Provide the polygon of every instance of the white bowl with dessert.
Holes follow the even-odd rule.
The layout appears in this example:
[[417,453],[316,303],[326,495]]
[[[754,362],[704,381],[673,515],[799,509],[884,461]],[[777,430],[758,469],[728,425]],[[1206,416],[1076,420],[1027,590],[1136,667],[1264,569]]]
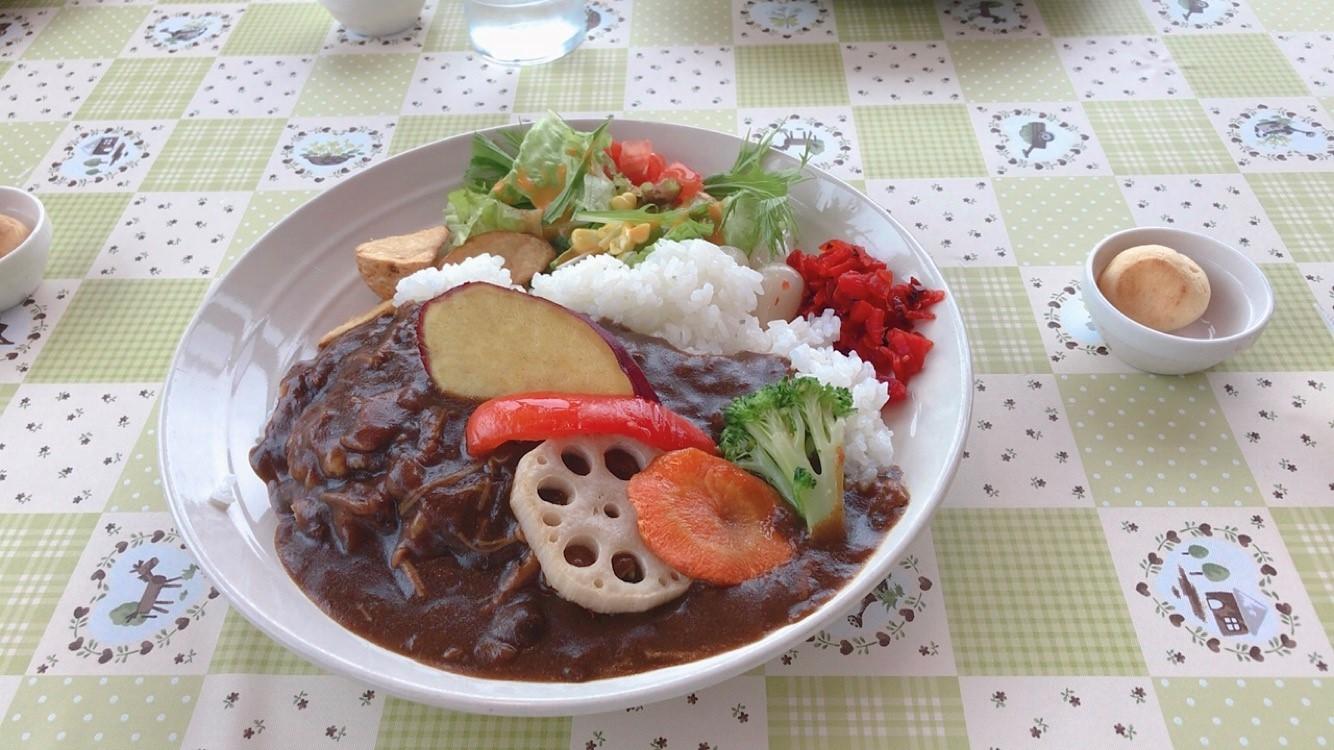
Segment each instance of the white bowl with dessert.
[[23,302],[39,285],[46,268],[52,239],[51,223],[41,202],[31,194],[16,188],[0,186],[0,311],[6,310]]
[[1259,267],[1241,252],[1208,236],[1176,228],[1146,227],[1116,232],[1100,242],[1086,260],[1083,297],[1090,317],[1114,355],[1137,369],[1160,374],[1184,374],[1205,370],[1250,347],[1268,323],[1274,308],[1273,291]]

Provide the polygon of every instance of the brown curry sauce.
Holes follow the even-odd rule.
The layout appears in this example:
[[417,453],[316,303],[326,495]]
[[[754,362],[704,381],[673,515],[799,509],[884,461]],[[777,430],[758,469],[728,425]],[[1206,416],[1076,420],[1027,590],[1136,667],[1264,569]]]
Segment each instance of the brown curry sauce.
[[[386,648],[452,671],[506,679],[580,681],[643,671],[697,659],[742,645],[814,611],[857,572],[901,514],[908,497],[899,483],[887,476],[846,490],[846,539],[834,547],[813,547],[796,515],[783,507],[779,525],[795,543],[794,559],[762,576],[729,588],[697,582],[680,598],[644,613],[601,615],[565,601],[544,584],[509,508],[508,497],[516,463],[533,444],[512,444],[479,463],[464,451],[464,425],[476,403],[442,395],[434,388],[419,360],[415,328],[416,304],[348,331],[309,360],[294,365],[282,382],[279,397],[262,439],[250,454],[253,468],[267,484],[279,521],[275,547],[294,581],[319,607],[348,629]],[[640,365],[667,407],[719,434],[723,406],[733,398],[781,378],[787,371],[786,360],[766,355],[709,356],[684,354],[662,341],[608,326]]]

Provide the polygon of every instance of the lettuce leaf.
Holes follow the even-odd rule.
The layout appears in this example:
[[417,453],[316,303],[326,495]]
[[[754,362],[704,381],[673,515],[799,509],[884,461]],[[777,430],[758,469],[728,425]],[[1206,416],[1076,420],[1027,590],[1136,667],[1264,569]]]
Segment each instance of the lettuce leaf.
[[709,239],[713,234],[715,230],[714,224],[708,220],[699,220],[690,219],[675,225],[666,231],[660,239],[679,241],[694,239]]
[[453,246],[460,245],[470,237],[492,231],[515,231],[542,237],[540,212],[536,209],[521,209],[504,203],[489,194],[463,188],[451,192],[448,197],[448,203],[445,213],[445,221],[450,231],[450,239]]
[[590,172],[583,177],[583,188],[576,205],[576,211],[602,211],[609,210],[611,199],[618,194],[613,180],[603,175]]
[[517,203],[516,195],[526,199],[541,210],[544,223],[554,223],[579,202],[585,187],[585,175],[602,174],[611,162],[605,151],[612,141],[608,130],[609,120],[590,133],[581,133],[574,130],[554,113],[550,113],[530,127],[523,139],[510,171],[492,187],[491,194],[507,203]]
[[471,190],[484,193],[489,191],[512,170],[517,149],[508,150],[490,139],[480,134],[474,134],[471,144],[471,157],[464,176],[464,185]]

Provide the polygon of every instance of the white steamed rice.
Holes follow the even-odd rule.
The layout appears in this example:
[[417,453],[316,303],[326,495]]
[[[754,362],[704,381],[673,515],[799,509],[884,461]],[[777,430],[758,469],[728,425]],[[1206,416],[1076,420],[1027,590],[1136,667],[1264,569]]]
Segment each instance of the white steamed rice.
[[798,373],[811,376],[826,384],[848,388],[852,395],[854,410],[845,421],[845,474],[855,480],[870,480],[882,469],[891,465],[893,457],[892,432],[885,424],[880,412],[889,399],[888,386],[877,379],[873,366],[861,360],[856,353],[842,354],[831,346],[839,336],[840,320],[832,311],[827,310],[814,319],[799,318],[791,322],[775,321],[765,330],[769,338],[768,353],[786,357]]
[[604,318],[641,333],[660,336],[678,348],[703,353],[723,354],[765,349],[765,337],[753,313],[761,290],[762,277],[758,271],[741,264],[705,240],[690,240],[681,242],[661,241],[644,261],[632,268],[611,255],[597,255],[533,278],[532,293],[597,318]]
[[[855,411],[846,419],[845,470],[849,479],[867,480],[893,463],[892,433],[881,418],[881,409],[888,401],[888,387],[877,379],[873,367],[854,354],[841,354],[831,347],[839,334],[840,320],[829,310],[815,318],[773,322],[763,329],[754,313],[761,290],[761,274],[705,240],[690,240],[682,242],[662,241],[643,262],[631,268],[611,255],[597,255],[532,278],[532,293],[592,317],[610,320],[640,333],[661,337],[682,350],[723,355],[752,350],[788,358],[796,372],[851,391]],[[516,289],[502,259],[486,253],[440,269],[428,268],[400,280],[393,302],[425,301],[467,281],[482,281]]]
[[425,302],[456,286],[475,281],[486,282],[508,288],[520,288],[513,284],[509,269],[505,267],[503,258],[490,254],[481,254],[454,264],[447,264],[440,268],[428,267],[403,278],[397,284],[393,302],[396,307],[409,302]]

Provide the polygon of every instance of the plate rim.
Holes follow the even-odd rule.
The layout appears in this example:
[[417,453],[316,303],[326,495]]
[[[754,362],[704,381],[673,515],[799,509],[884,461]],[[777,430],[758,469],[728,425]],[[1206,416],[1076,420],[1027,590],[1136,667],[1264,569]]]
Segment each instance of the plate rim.
[[[176,529],[231,608],[236,610],[254,627],[306,662],[415,702],[477,714],[540,717],[584,715],[664,699],[709,686],[747,672],[773,659],[775,654],[763,649],[732,657],[734,653],[765,640],[784,640],[787,647],[843,613],[834,604],[847,597],[852,581],[872,570],[875,578],[886,576],[896,557],[887,554],[878,565],[867,564],[810,615],[764,633],[758,640],[696,660],[626,675],[579,682],[496,679],[447,670],[420,662],[426,667],[461,678],[500,685],[520,683],[548,686],[555,695],[565,685],[589,685],[699,665],[694,671],[686,671],[646,685],[602,696],[524,698],[444,692],[386,675],[365,664],[322,649],[311,648],[292,631],[277,624],[227,579],[212,573],[216,566],[204,552],[168,469],[168,436],[169,405],[185,346],[224,283],[254,249],[320,199],[357,182],[357,178],[393,161],[405,160],[443,143],[532,125],[532,121],[522,120],[446,136],[391,156],[311,196],[254,240],[227,271],[213,280],[177,341],[159,399],[157,460],[163,492]],[[900,518],[890,533],[906,524],[900,552],[919,536],[941,505],[963,457],[974,400],[971,349],[961,308],[943,273],[925,248],[889,211],[864,192],[825,170],[807,163],[810,176],[834,183],[855,195],[892,226],[915,257],[942,282],[948,314],[955,322],[953,337],[958,350],[963,399],[950,442],[941,480],[927,498],[909,497],[909,505],[917,504],[923,511],[908,519]],[[678,123],[612,116],[612,127],[619,123],[686,130],[724,136],[739,143],[747,139],[734,133]],[[347,629],[321,610],[322,615],[367,644],[396,658],[411,659]],[[571,117],[563,119],[573,127],[597,127],[602,118]],[[766,157],[796,166],[800,160],[775,150]],[[235,492],[234,480],[228,491]]]

